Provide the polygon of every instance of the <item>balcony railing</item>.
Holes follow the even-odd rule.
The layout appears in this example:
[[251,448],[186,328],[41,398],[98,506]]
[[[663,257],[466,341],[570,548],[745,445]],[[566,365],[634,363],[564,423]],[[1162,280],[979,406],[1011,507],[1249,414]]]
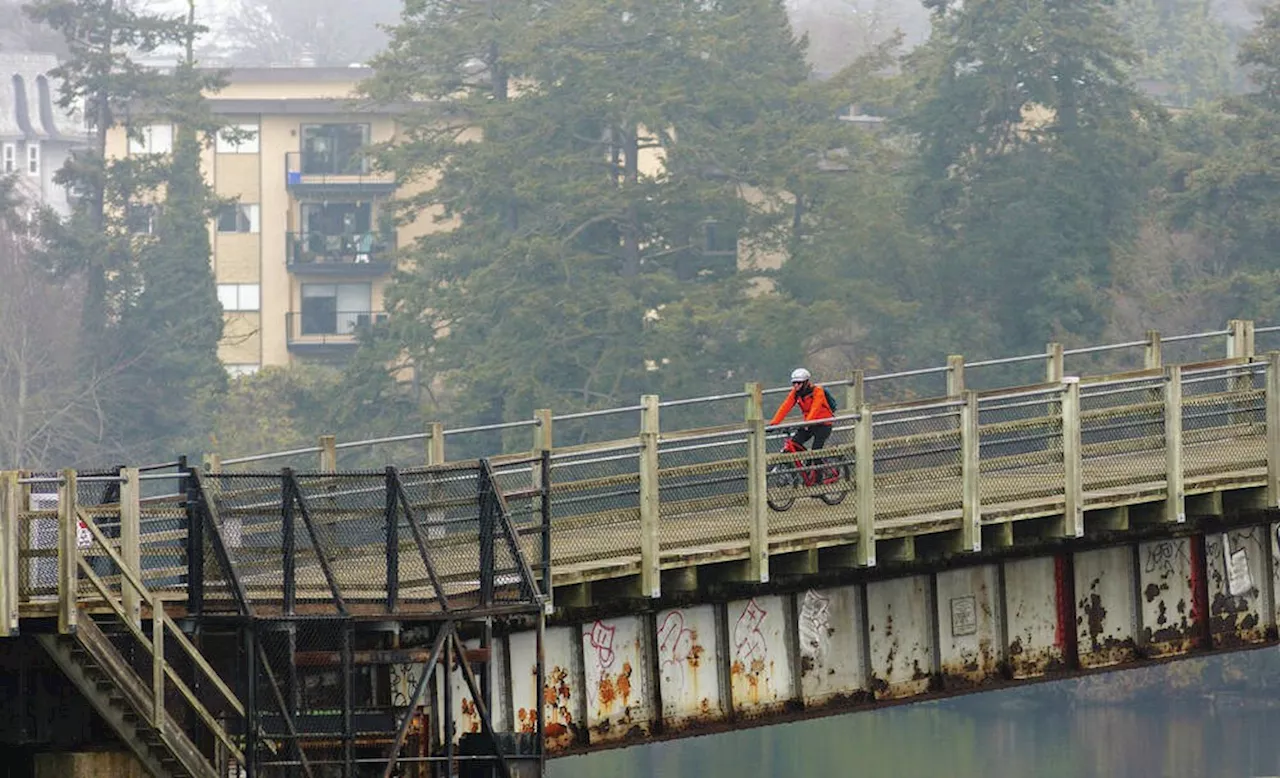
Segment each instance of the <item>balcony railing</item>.
[[308,152],[295,151],[286,153],[285,167],[287,187],[292,190],[304,191],[310,189],[372,193],[389,193],[395,189],[395,178],[393,174],[375,170],[369,158],[363,155],[353,155],[340,159]]
[[375,275],[387,272],[394,246],[370,233],[328,235],[312,232],[288,232],[286,236],[287,263],[290,269],[314,274],[355,275],[366,274]]
[[387,318],[386,312],[367,310],[327,310],[322,307],[316,309],[286,313],[286,329],[288,346],[291,350],[324,352],[353,347],[358,343],[358,336],[372,327],[385,322]]

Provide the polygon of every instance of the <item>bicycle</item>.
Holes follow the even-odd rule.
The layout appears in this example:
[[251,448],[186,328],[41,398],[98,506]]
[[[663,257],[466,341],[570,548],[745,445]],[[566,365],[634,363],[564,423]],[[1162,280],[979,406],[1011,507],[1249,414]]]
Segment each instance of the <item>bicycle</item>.
[[[847,462],[832,458],[817,458],[807,465],[798,455],[793,462],[778,462],[768,468],[766,485],[768,506],[778,512],[790,510],[797,496],[782,496],[784,490],[793,490],[805,487],[834,484],[850,480],[850,470]],[[812,494],[828,505],[838,505],[849,495],[849,489]],[[809,450],[803,445],[796,443],[788,430],[782,452],[799,454]]]

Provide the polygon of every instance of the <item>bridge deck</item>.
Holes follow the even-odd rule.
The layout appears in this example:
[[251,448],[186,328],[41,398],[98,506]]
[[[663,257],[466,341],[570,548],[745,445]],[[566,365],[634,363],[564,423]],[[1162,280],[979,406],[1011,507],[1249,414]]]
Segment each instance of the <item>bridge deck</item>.
[[[790,455],[758,453],[777,444],[779,435],[752,421],[714,428],[655,434],[595,445],[494,459],[491,472],[471,462],[403,471],[392,482],[379,473],[312,473],[299,476],[278,474],[208,474],[202,477],[218,542],[189,540],[187,507],[175,499],[137,502],[139,546],[134,552],[144,583],[166,601],[183,602],[190,550],[198,547],[205,558],[203,606],[223,608],[233,594],[232,577],[263,610],[280,610],[285,596],[285,566],[292,570],[293,607],[325,611],[340,595],[353,614],[436,613],[443,593],[455,608],[475,604],[481,578],[482,507],[490,481],[506,522],[493,537],[498,550],[491,582],[497,598],[520,602],[519,583],[550,567],[557,586],[639,575],[647,591],[657,591],[659,571],[836,546],[855,546],[859,564],[874,564],[874,549],[858,541],[870,530],[878,541],[954,533],[972,550],[984,541],[1010,543],[1014,523],[1063,515],[1062,533],[1080,534],[1084,512],[1158,503],[1163,519],[1176,521],[1189,494],[1272,486],[1280,459],[1280,431],[1267,426],[1280,412],[1276,363],[1237,359],[858,410],[839,419],[826,455],[848,465],[837,485],[809,487],[769,483],[764,469],[790,460]],[[4,504],[17,538],[17,599],[23,613],[47,613],[57,600],[57,527],[68,519],[56,506],[36,506],[31,486],[14,486]],[[122,502],[96,502],[83,482],[74,497],[82,516],[99,524],[124,557]],[[836,506],[816,499],[823,490],[845,493]],[[103,569],[104,579],[119,591],[119,570]],[[550,560],[542,560],[542,532],[549,528]],[[765,499],[794,503],[782,512],[762,505]],[[287,554],[286,503],[294,546]]]

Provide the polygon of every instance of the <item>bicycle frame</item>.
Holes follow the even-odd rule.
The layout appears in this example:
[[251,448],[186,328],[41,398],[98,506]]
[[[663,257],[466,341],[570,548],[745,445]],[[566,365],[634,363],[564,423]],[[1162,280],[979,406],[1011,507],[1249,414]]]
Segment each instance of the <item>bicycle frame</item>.
[[[837,482],[840,476],[839,471],[826,466],[825,458],[819,458],[824,460],[810,465],[805,463],[800,457],[795,457],[794,466],[801,478],[804,486],[814,486],[819,484],[819,471],[828,470],[823,475],[822,483],[827,484]],[[792,437],[788,435],[782,449],[783,453],[801,453],[810,451],[804,445],[795,442]]]

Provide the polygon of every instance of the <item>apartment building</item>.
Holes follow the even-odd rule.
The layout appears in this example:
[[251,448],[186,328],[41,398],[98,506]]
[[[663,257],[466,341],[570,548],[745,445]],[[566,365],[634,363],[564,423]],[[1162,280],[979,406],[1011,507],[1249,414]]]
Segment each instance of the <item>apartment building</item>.
[[85,146],[87,138],[83,117],[76,112],[63,109],[57,105],[59,84],[47,74],[59,63],[53,55],[34,53],[0,53],[0,175],[13,176],[26,203],[45,205],[64,216],[71,212],[67,190],[53,180],[74,148]]
[[[398,192],[395,177],[374,171],[367,154],[371,144],[388,140],[396,133],[396,110],[357,106],[353,100],[355,85],[372,74],[365,68],[292,67],[230,70],[228,86],[210,98],[213,109],[234,131],[218,137],[202,161],[207,178],[217,194],[235,202],[222,208],[210,226],[215,276],[227,324],[219,355],[231,375],[248,375],[263,367],[305,360],[342,361],[355,350],[360,329],[383,320],[383,294],[393,269],[390,252],[415,236],[414,228],[394,228],[386,204]],[[147,125],[130,138],[122,128],[111,134],[108,155],[169,152],[175,131],[168,125]],[[135,220],[140,230],[150,229],[145,206]]]

